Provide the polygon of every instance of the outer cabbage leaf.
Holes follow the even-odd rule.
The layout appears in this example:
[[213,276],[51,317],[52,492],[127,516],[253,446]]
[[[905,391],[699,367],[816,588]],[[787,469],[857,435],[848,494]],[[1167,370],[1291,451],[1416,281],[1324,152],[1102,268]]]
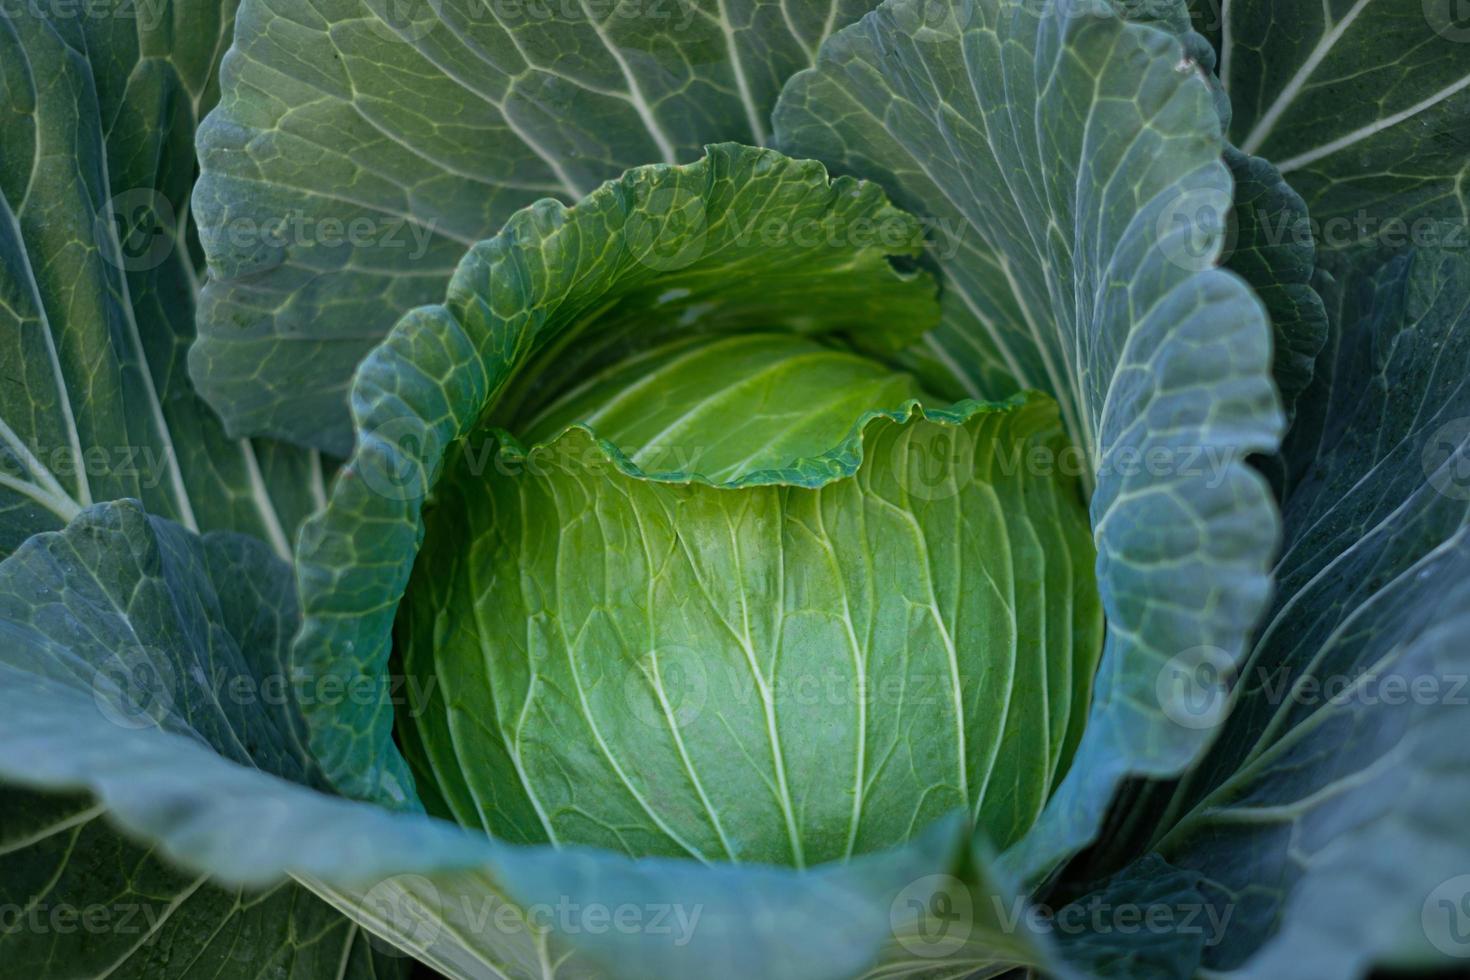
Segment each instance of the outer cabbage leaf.
[[260,535],[286,556],[299,521],[320,502],[321,462],[315,456],[266,443],[228,439],[208,408],[193,394],[183,362],[193,331],[196,276],[188,204],[194,176],[194,123],[214,101],[216,58],[233,24],[233,4],[219,0],[181,0],[132,6],[121,2],[92,16],[42,16],[24,5],[0,13],[0,123],[6,136],[0,162],[0,554],[7,554],[34,531],[58,528],[89,503],[131,496],[192,528],[240,530]]
[[[46,14],[33,4],[0,10],[0,280],[0,555],[10,554],[28,535],[61,526],[90,503],[124,496],[144,498],[150,508],[195,528],[244,530],[267,540],[284,556],[304,514],[324,499],[321,463],[314,455],[260,441],[232,441],[188,385],[183,356],[193,333],[197,249],[191,251],[188,200],[194,177],[194,122],[214,102],[216,62],[234,21],[232,2],[181,0],[162,4],[117,4]],[[345,967],[367,977],[374,969],[356,927],[291,884],[264,892],[216,887],[197,875],[172,872],[150,849],[116,833],[92,798],[5,788],[0,840],[4,906],[16,913],[0,940],[0,957],[11,971],[47,975],[183,976],[194,970],[249,978],[269,969],[293,977],[334,976]]]
[[1096,474],[1091,506],[1108,640],[1095,688],[1094,710],[1075,763],[1034,832],[1007,859],[1029,879],[1091,839],[1118,782],[1127,775],[1178,773],[1204,749],[1206,734],[1168,721],[1175,693],[1154,683],[1158,667],[1181,652],[1209,650],[1236,660],[1269,592],[1267,571],[1279,524],[1265,483],[1245,462],[1249,454],[1274,450],[1284,422],[1270,380],[1270,337],[1261,305],[1237,277],[1216,268],[1232,190],[1213,90],[1169,29],[1125,21],[1095,3],[969,0],[951,5],[895,0],[827,40],[815,68],[791,79],[774,114],[777,145],[882,182],[898,203],[953,231],[933,249],[944,276],[944,324],[928,338],[933,359],[950,366],[962,388],[990,396],[1033,385],[1056,395],[1072,438],[1085,450]]
[[232,50],[222,67],[222,104],[199,133],[203,176],[195,199],[211,270],[200,313],[200,338],[190,362],[198,385],[236,434],[270,433],[346,455],[353,446],[348,397],[353,370],[407,309],[439,301],[466,247],[495,234],[512,213],[543,197],[573,202],[631,166],[694,161],[707,141],[732,140],[762,145],[778,88],[792,72],[809,66],[822,39],[872,7],[871,0],[792,4],[775,0],[573,0],[545,5],[464,0],[244,1]]
[[[413,311],[363,364],[353,390],[359,447],[333,487],[329,507],[303,529],[297,570],[304,617],[292,664],[302,677],[383,678],[391,646],[391,625],[422,537],[422,508],[449,451],[491,417],[531,413],[564,387],[559,371],[595,370],[603,357],[681,334],[776,329],[808,336],[844,334],[863,347],[892,350],[910,342],[937,315],[931,279],[895,270],[889,259],[913,254],[920,245],[918,222],[890,205],[876,186],[847,179],[830,181],[819,163],[790,160],[774,152],[722,144],[694,165],[638,167],[571,208],[546,200],[516,215],[500,235],[473,248],[451,284],[447,305]],[[399,807],[417,807],[412,781],[393,740],[393,715],[386,702],[309,709],[313,746],[336,787],[348,795]]]
[[385,956],[386,943],[375,949],[360,927],[289,881],[265,889],[225,886],[194,870],[182,870],[147,847],[119,833],[105,817],[105,806],[86,793],[41,793],[10,786],[0,789],[0,903],[5,906],[7,929],[0,941],[0,955],[13,976],[103,976],[144,980],[189,980],[201,976],[253,980],[265,972],[284,979],[405,977],[412,963],[402,956]]
[[[1091,542],[1075,481],[1058,464],[1067,446],[1052,402],[1036,397],[1006,405],[961,404],[950,411],[920,410],[913,400],[868,413],[821,459],[793,460],[716,483],[692,470],[646,471],[614,447],[639,443],[608,414],[527,450],[510,440],[489,471],[463,455],[441,477],[398,633],[406,670],[439,681],[431,708],[399,721],[419,734],[421,785],[437,786],[456,819],[500,838],[596,845],[635,856],[666,854],[717,862],[813,865],[899,845],[957,808],[1000,849],[1032,825],[1075,748],[1101,643],[1101,617],[1091,573]],[[827,389],[807,344],[791,341],[784,397],[801,403]],[[681,432],[687,446],[719,438],[728,422]],[[641,400],[625,387],[605,391],[617,409]],[[764,403],[747,388],[738,403]]]
[[[1196,976],[1204,948],[1218,941],[1228,919],[1223,922],[1199,915],[1204,904],[1199,888],[1200,874],[1175,868],[1157,855],[1150,855],[1110,877],[1098,890],[1073,899],[1053,913],[1053,920],[1066,924],[1058,938],[1061,955],[1072,965],[1094,978],[1121,977],[1131,980],[1172,980]],[[1118,915],[1119,910],[1135,917],[1131,920]]]
[[[254,540],[232,535],[196,536],[125,501],[90,508],[63,531],[37,535],[0,566],[0,734],[9,750],[0,761],[4,778],[51,791],[86,792],[95,805],[72,795],[57,825],[22,832],[76,835],[104,806],[112,819],[178,869],[137,884],[184,916],[210,892],[231,901],[221,886],[265,886],[295,875],[342,909],[453,977],[613,976],[846,977],[860,970],[892,933],[914,936],[915,909],[926,915],[935,895],[973,881],[987,895],[1012,895],[970,866],[966,834],[958,822],[943,822],[905,848],[807,872],[768,868],[706,867],[687,861],[631,861],[602,851],[510,846],[443,822],[330,796],[297,782],[313,775],[296,733],[300,720],[293,703],[273,697],[294,615],[287,569]],[[371,976],[367,951],[314,899],[280,888],[241,913],[247,920],[291,918],[295,940],[276,948],[242,935],[265,955],[255,966],[305,978],[321,967]],[[146,947],[123,964],[124,972],[207,968],[220,952],[208,943],[167,948],[193,962],[152,960]],[[1046,962],[1045,942],[1023,930],[986,945],[1022,962]],[[211,876],[191,901],[175,902],[168,891],[185,872]],[[984,933],[989,909],[977,901],[965,935]],[[155,869],[146,853],[127,852],[139,877]]]
[[1218,10],[1202,11],[1202,3],[1191,3],[1200,19],[1208,22],[1219,56],[1219,74],[1234,110],[1230,136],[1244,152],[1268,157],[1306,201],[1322,250],[1333,251],[1376,245],[1435,244],[1461,248],[1466,208],[1463,186],[1467,156],[1463,134],[1470,112],[1470,63],[1465,54],[1470,31],[1452,0],[1397,3],[1392,0],[1334,0],[1325,4],[1285,5],[1263,0],[1233,0]]
[[[1233,908],[1232,927],[1203,960],[1212,969],[1243,968],[1251,975],[1345,976],[1382,962],[1465,955],[1462,910],[1470,845],[1461,815],[1470,795],[1463,759],[1463,721],[1470,677],[1470,497],[1465,480],[1470,443],[1470,264],[1461,253],[1430,250],[1401,255],[1383,265],[1365,257],[1341,283],[1323,282],[1333,322],[1332,341],[1305,403],[1318,409],[1298,422],[1286,450],[1292,478],[1284,504],[1286,546],[1276,569],[1281,589],[1257,644],[1233,683],[1232,704],[1211,754],[1178,785],[1156,789],[1138,805],[1161,817],[1154,846],[1172,862],[1201,874],[1203,895],[1217,908]],[[1206,724],[1219,717],[1225,689],[1204,669],[1188,679],[1196,703],[1180,724]]]
[[[67,530],[36,535],[0,566],[0,699],[7,756],[0,777],[59,794],[4,788],[3,894],[16,914],[0,943],[8,968],[32,967],[43,975],[193,976],[256,977],[264,970],[291,978],[398,975],[404,966],[374,955],[353,924],[291,882],[246,872],[251,853],[275,848],[269,822],[216,824],[241,836],[228,845],[238,855],[221,884],[195,861],[176,867],[202,829],[193,820],[189,799],[216,789],[185,764],[171,770],[172,791],[150,780],[148,766],[127,750],[135,739],[181,743],[227,767],[273,772],[298,781],[312,778],[295,718],[270,710],[270,677],[279,698],[295,604],[286,567],[255,539],[217,533],[200,540],[176,525],[143,515],[134,502],[117,502],[86,510]],[[130,834],[121,836],[105,815],[119,818]],[[173,839],[163,843],[152,833],[166,827]],[[212,806],[230,807],[224,794]]]
[[[1309,216],[1303,200],[1269,162],[1259,157],[1249,157],[1231,148],[1224,154],[1235,184],[1231,206],[1228,247],[1221,264],[1245,279],[1267,310],[1272,329],[1272,373],[1289,423],[1293,419],[1296,404],[1311,382],[1316,361],[1326,342],[1328,333],[1327,313],[1313,282],[1316,266],[1316,249]],[[1275,482],[1279,482],[1280,461],[1270,464]]]
[[[1235,184],[1225,221],[1225,244],[1218,263],[1245,279],[1267,310],[1273,334],[1273,373],[1289,424],[1295,402],[1311,378],[1313,365],[1327,338],[1326,312],[1311,282],[1316,264],[1316,245],[1305,203],[1267,158],[1247,154],[1227,144],[1223,155]],[[1121,2],[1117,6],[1131,19],[1157,24],[1179,37],[1186,59],[1198,65],[1212,89],[1216,108],[1227,134],[1233,111],[1227,92],[1217,76],[1216,50],[1200,30],[1209,33],[1210,23],[1202,23],[1197,4],[1193,26],[1185,0],[1142,3]],[[1200,263],[1207,262],[1220,209],[1227,201],[1200,199],[1195,210],[1178,210],[1169,217],[1174,224],[1192,232],[1184,253]],[[1279,481],[1279,462],[1256,461]]]

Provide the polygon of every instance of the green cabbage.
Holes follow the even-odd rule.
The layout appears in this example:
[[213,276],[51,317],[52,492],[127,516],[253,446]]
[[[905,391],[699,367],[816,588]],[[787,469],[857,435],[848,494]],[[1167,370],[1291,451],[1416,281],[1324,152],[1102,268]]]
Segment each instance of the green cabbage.
[[107,0],[89,5],[0,4],[0,732],[0,971],[10,977],[594,977],[1203,976],[1348,976],[1443,967],[1470,955],[1470,770],[1462,739],[1470,657],[1470,260],[1466,257],[1470,36],[1447,4],[1029,0],[490,0]]

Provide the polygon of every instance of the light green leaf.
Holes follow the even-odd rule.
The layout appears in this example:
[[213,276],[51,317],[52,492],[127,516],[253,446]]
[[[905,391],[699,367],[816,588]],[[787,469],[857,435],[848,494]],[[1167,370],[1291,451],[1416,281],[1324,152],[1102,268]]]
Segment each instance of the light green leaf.
[[1230,681],[1232,706],[1213,749],[1196,771],[1138,804],[1161,817],[1154,845],[1175,864],[1201,872],[1211,905],[1234,911],[1225,941],[1206,950],[1205,965],[1215,970],[1245,967],[1252,976],[1342,977],[1406,955],[1422,960],[1466,955],[1459,904],[1470,888],[1470,838],[1460,817],[1470,798],[1463,756],[1463,724],[1470,686],[1470,492],[1466,479],[1470,445],[1470,264],[1461,253],[1425,250],[1381,264],[1365,257],[1340,283],[1324,283],[1333,319],[1332,341],[1306,402],[1317,410],[1299,421],[1286,452],[1293,478],[1284,503],[1286,546],[1275,570],[1280,590],[1257,644],[1235,678],[1186,675],[1199,711],[1183,723],[1214,718]]
[[[1032,825],[1075,748],[1102,639],[1090,541],[1075,482],[1057,468],[1067,444],[1049,399],[921,412],[911,399],[847,420],[822,457],[770,459],[771,469],[726,466],[728,423],[699,417],[699,399],[681,442],[645,441],[645,406],[672,397],[667,415],[691,418],[676,395],[615,384],[597,387],[596,437],[582,424],[527,451],[516,445],[465,450],[441,476],[397,634],[407,672],[438,683],[430,709],[403,719],[421,742],[420,783],[438,787],[455,819],[503,839],[592,844],[637,856],[665,853],[705,861],[810,865],[899,845],[952,809],[963,809],[998,848],[1014,842]],[[783,402],[821,404],[830,364],[795,338],[765,338],[766,356],[784,347]],[[632,446],[652,461],[676,456],[673,445],[698,446],[732,480],[713,483],[693,469],[647,472],[612,446]],[[760,391],[738,382],[727,388],[726,421],[766,403]],[[724,344],[712,359],[743,367]]]
[[1321,4],[1282,4],[1264,0],[1234,0],[1206,19],[1223,19],[1214,35],[1219,55],[1219,73],[1233,105],[1232,141],[1246,153],[1269,158],[1305,200],[1323,251],[1434,244],[1461,249],[1467,205],[1464,189],[1467,155],[1463,135],[1470,116],[1470,31],[1454,0],[1337,0]]
[[614,445],[638,471],[675,480],[691,478],[714,484],[745,484],[760,471],[788,470],[799,461],[809,470],[805,475],[784,474],[795,482],[815,483],[843,470],[844,443],[855,442],[855,421],[881,409],[894,409],[915,399],[934,407],[942,402],[925,394],[912,376],[820,340],[753,331],[717,338],[687,336],[656,346],[595,373],[528,417],[500,416],[524,446],[556,441],[570,426],[580,426]]
[[0,13],[0,121],[7,149],[0,157],[0,425],[0,554],[7,554],[34,531],[58,528],[88,504],[124,497],[141,498],[151,510],[197,529],[232,529],[257,534],[288,555],[297,523],[320,502],[309,489],[322,483],[318,458],[265,443],[231,440],[191,390],[183,360],[193,332],[196,257],[189,250],[194,125],[215,98],[215,60],[233,24],[233,5],[216,0],[176,0],[170,3],[119,3],[92,16],[43,16],[25,5]]
[[927,340],[931,360],[948,366],[958,387],[992,397],[1026,386],[1056,395],[1069,432],[1091,464],[1095,480],[1091,509],[1109,638],[1095,686],[1094,708],[1076,761],[1032,834],[1006,860],[1030,879],[1091,838],[1116,785],[1126,774],[1175,774],[1199,754],[1207,738],[1170,723],[1154,683],[1158,666],[1181,652],[1207,648],[1235,660],[1268,594],[1267,570],[1278,524],[1265,482],[1245,462],[1250,454],[1274,450],[1283,422],[1270,379],[1270,339],[1262,307],[1238,278],[1217,268],[1232,191],[1212,88],[1169,28],[1127,22],[1097,3],[966,0],[950,5],[894,0],[825,43],[816,68],[792,78],[774,114],[777,145],[883,183],[897,202],[942,230],[930,251],[943,273],[945,321]]
[[224,62],[222,104],[199,134],[203,180],[195,197],[211,271],[200,315],[201,338],[190,361],[195,379],[235,434],[269,433],[346,455],[353,446],[347,396],[354,369],[405,311],[440,299],[466,247],[495,234],[512,213],[544,197],[571,203],[634,165],[692,162],[710,141],[766,142],[769,111],[785,78],[811,64],[821,39],[871,8],[872,0],[833,0],[796,4],[774,0],[636,0],[615,4],[582,0],[546,5],[450,0],[244,0],[234,46]]

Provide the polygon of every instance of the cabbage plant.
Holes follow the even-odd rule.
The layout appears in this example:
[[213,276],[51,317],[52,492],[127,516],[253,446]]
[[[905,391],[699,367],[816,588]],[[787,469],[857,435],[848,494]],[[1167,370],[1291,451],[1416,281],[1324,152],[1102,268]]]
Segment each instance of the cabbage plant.
[[0,5],[0,959],[7,977],[584,977],[1337,976],[1445,967],[1470,954],[1470,763],[1462,738],[1470,692],[1470,214],[1470,34],[1451,3],[1065,0],[548,0],[109,0],[95,5]]

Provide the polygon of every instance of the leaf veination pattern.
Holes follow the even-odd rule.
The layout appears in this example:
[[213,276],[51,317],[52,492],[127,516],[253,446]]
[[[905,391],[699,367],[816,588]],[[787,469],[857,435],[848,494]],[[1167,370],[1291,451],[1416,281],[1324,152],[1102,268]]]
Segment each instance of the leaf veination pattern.
[[[312,779],[294,719],[260,700],[243,703],[240,684],[284,677],[284,654],[296,614],[286,569],[260,541],[233,535],[195,536],[173,523],[145,516],[133,502],[116,502],[88,508],[65,531],[36,536],[0,566],[0,664],[6,744],[12,748],[0,793],[0,899],[21,917],[0,938],[0,953],[8,967],[62,974],[187,980],[200,975],[249,980],[264,971],[295,980],[338,977],[348,967],[360,976],[401,976],[402,965],[376,955],[352,923],[277,872],[256,878],[235,867],[198,868],[201,827],[229,834],[220,820],[193,821],[197,798],[214,794],[217,806],[233,806],[219,784],[203,777],[191,788],[187,752],[163,765],[179,785],[159,787],[148,765],[130,773],[118,758],[131,759],[130,740],[156,738],[208,752],[218,768],[258,776],[263,770],[306,783]],[[71,909],[94,924],[63,934],[54,913]],[[124,835],[112,821],[121,820],[132,833]]]
[[[0,122],[7,137],[0,153],[0,556],[8,555],[32,535],[88,520],[92,505],[128,496],[192,529],[244,531],[259,536],[284,558],[299,521],[325,498],[319,457],[259,441],[231,440],[189,386],[183,359],[193,332],[196,257],[189,248],[194,126],[215,98],[215,69],[234,22],[232,2],[179,0],[171,3],[49,13],[37,4],[0,9]],[[29,791],[7,782],[0,790],[0,903],[26,912],[25,924],[0,936],[0,961],[15,973],[133,977],[256,977],[262,970],[291,978],[335,977],[347,967],[367,977],[380,965],[352,924],[290,883],[263,892],[211,885],[197,873],[172,870],[162,855],[119,832],[93,796]],[[161,591],[142,587],[136,595],[88,593],[89,616],[59,620],[69,631],[26,669],[65,677],[91,692],[93,681],[155,668],[134,631],[122,625],[123,643],[110,650],[101,639],[137,610],[157,611]],[[48,916],[69,909],[107,915],[107,928],[62,935]],[[248,561],[229,588],[247,605],[257,599]],[[110,559],[83,545],[61,563],[99,569]],[[203,647],[217,640],[199,620],[184,618]],[[7,631],[7,656],[36,652]],[[118,730],[107,724],[91,750],[110,748]],[[196,737],[222,736],[224,730],[199,720]],[[210,670],[232,671],[240,662],[221,657]],[[6,744],[20,756],[31,752],[12,734]],[[73,726],[74,712],[42,724]],[[23,620],[6,595],[6,619]],[[33,566],[21,576],[54,582]],[[23,696],[30,688],[12,678],[5,682]],[[240,731],[246,741],[262,733],[251,724]]]
[[[697,969],[717,977],[839,978],[855,974],[877,952],[895,895],[914,879],[955,866],[966,839],[952,820],[896,851],[802,873],[779,868],[708,868],[693,862],[634,862],[603,851],[510,847],[438,820],[341,799],[290,780],[303,772],[293,711],[259,698],[247,706],[238,692],[246,680],[260,686],[279,673],[291,620],[289,576],[262,543],[231,535],[197,536],[123,501],[90,508],[63,532],[39,535],[0,565],[0,739],[12,750],[0,757],[0,773],[9,785],[0,819],[0,896],[83,901],[92,893],[73,887],[79,878],[106,885],[94,898],[111,910],[137,899],[158,926],[151,944],[120,930],[75,943],[56,944],[58,933],[23,930],[0,937],[0,951],[16,961],[78,974],[153,978],[255,980],[263,970],[292,980],[403,975],[407,961],[383,956],[332,909],[339,909],[453,976],[504,977],[692,975]],[[526,912],[570,894],[602,906],[696,903],[704,910],[697,930],[628,948],[613,934],[569,933]],[[117,663],[146,659],[154,681],[119,697]],[[325,905],[285,881],[289,873],[326,899]],[[97,819],[102,806],[127,838]],[[424,909],[441,914],[425,932]],[[135,637],[135,646],[112,646],[119,636]],[[752,907],[771,913],[755,922]]]
[[[206,875],[178,870],[152,847],[136,845],[101,818],[106,810],[83,795],[47,795],[7,786],[4,792],[4,819],[0,823],[0,896],[13,922],[41,922],[49,927],[11,929],[0,938],[0,952],[9,970],[40,976],[103,976],[131,980],[191,980],[199,976],[253,980],[261,970],[288,980],[403,977],[408,961],[377,955],[357,925],[290,882],[263,889],[241,889],[210,884]],[[60,936],[48,926],[58,907],[91,916],[91,926]],[[117,876],[99,877],[98,868],[116,869]]]
[[594,374],[526,418],[505,418],[505,426],[525,445],[553,441],[571,426],[580,426],[613,443],[641,472],[681,474],[719,485],[747,482],[761,472],[773,479],[785,470],[788,479],[808,485],[821,478],[816,473],[801,475],[794,464],[815,457],[833,458],[856,439],[854,421],[870,413],[874,406],[898,406],[915,400],[933,406],[944,402],[925,393],[911,375],[822,340],[754,330],[716,337],[688,336],[642,351]]

